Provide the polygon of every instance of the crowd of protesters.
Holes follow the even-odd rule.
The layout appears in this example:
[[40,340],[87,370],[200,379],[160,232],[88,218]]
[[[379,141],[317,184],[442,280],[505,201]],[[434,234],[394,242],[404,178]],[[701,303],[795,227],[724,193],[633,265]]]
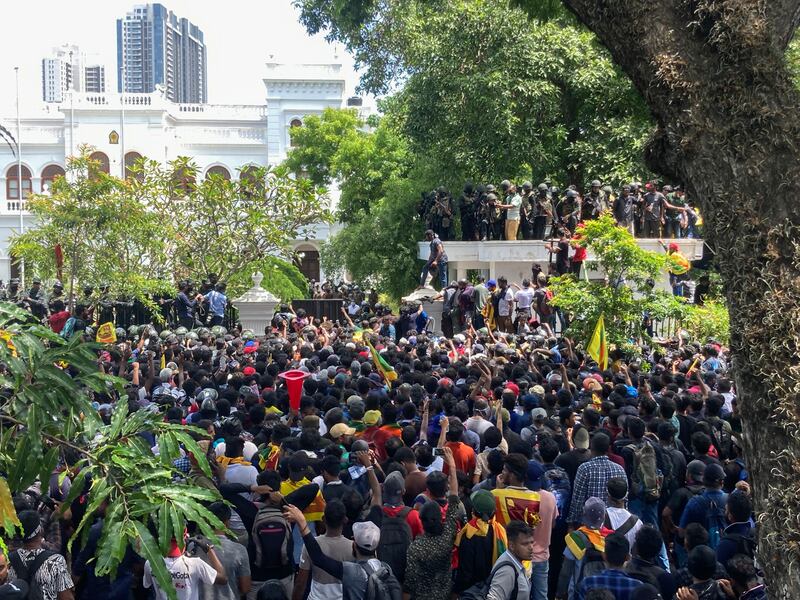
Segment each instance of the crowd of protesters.
[[[126,396],[95,395],[95,408],[107,421],[122,402],[132,411],[159,410],[166,420],[204,431],[206,456],[187,455],[173,464],[174,476],[218,491],[221,499],[207,507],[225,526],[217,542],[194,535],[184,549],[177,539],[164,559],[179,599],[442,599],[541,600],[758,599],[767,597],[755,556],[756,540],[747,468],[742,456],[736,391],[729,375],[727,349],[712,340],[640,340],[635,356],[613,349],[606,369],[591,360],[580,341],[558,336],[544,327],[518,329],[503,320],[507,315],[441,337],[429,332],[421,306],[395,318],[368,311],[343,312],[341,320],[318,319],[282,305],[263,332],[194,327],[158,332],[151,325],[118,331],[117,341],[98,355],[106,371],[127,379]],[[104,515],[88,515],[95,523],[87,539],[66,550],[66,535],[91,499],[91,490],[68,510],[56,511],[75,474],[56,474],[14,499],[23,531],[0,559],[0,599],[31,597],[64,600],[166,598],[149,565],[131,549],[113,580],[95,575],[93,558]],[[298,409],[293,410],[280,373],[299,369],[305,375]],[[183,289],[188,302],[214,301]],[[199,461],[211,464],[213,477],[204,476]]]
[[[698,228],[702,223],[697,207],[680,186],[663,185],[659,191],[657,182],[632,182],[615,191],[611,186],[594,179],[587,187],[587,192],[582,195],[573,184],[563,191],[547,179],[535,188],[528,180],[519,186],[506,179],[496,188],[493,184],[477,185],[467,182],[457,202],[445,187],[423,194],[417,212],[427,228],[436,231],[442,240],[481,241],[516,240],[543,240],[557,237],[563,228],[574,234],[578,223],[595,218],[604,212],[610,211],[619,225],[624,227],[637,237],[660,238],[698,238]],[[456,220],[460,221],[460,238],[456,233]]]

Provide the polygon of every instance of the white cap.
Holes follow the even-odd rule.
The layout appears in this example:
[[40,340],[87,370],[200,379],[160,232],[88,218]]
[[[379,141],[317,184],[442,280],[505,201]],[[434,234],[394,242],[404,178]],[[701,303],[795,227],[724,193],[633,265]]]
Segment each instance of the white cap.
[[352,528],[354,541],[356,545],[369,551],[373,551],[377,549],[380,539],[380,530],[376,524],[371,521],[359,522],[354,523]]

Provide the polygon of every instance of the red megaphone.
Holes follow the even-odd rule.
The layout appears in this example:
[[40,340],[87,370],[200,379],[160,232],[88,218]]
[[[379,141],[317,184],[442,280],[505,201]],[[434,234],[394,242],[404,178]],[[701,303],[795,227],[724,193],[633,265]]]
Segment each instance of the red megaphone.
[[296,412],[299,412],[302,389],[304,379],[309,376],[309,373],[299,370],[291,370],[279,374],[279,377],[285,380],[288,391],[291,409]]

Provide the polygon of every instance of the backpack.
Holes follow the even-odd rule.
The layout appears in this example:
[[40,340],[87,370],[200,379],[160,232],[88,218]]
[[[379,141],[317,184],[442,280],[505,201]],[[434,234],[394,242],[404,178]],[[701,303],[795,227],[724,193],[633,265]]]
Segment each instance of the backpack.
[[390,517],[384,513],[382,523],[380,541],[377,550],[377,558],[388,565],[398,581],[403,582],[405,575],[408,549],[413,539],[413,535],[410,527],[405,519],[412,509],[406,506],[402,508],[396,516]]
[[612,528],[610,517],[607,511],[606,512],[604,522],[604,526],[608,529],[614,530],[614,532],[624,536],[634,528],[638,521],[639,523],[639,519],[636,515],[632,514],[616,529]]
[[753,559],[755,558],[756,542],[753,530],[752,529],[746,534],[723,533],[720,540],[728,540],[736,542],[736,549],[735,554],[743,554]]
[[571,486],[568,474],[562,467],[554,467],[545,472],[542,482],[542,487],[553,494],[555,498],[558,511],[558,516],[554,528],[566,528],[568,514],[571,497]]
[[402,589],[398,580],[393,573],[389,565],[382,563],[380,567],[375,568],[367,562],[360,562],[359,564],[367,576],[367,585],[364,600],[402,600]]
[[505,563],[494,567],[485,582],[476,584],[463,591],[459,597],[460,600],[485,600],[488,594],[493,579],[496,572],[508,564],[515,572],[514,585],[510,599],[516,600],[519,591],[518,584],[518,574],[515,566],[510,563]]
[[717,418],[712,421],[708,421],[711,426],[711,434],[712,442],[717,451],[720,460],[724,460],[732,457],[732,437],[730,432],[725,430],[724,425],[724,420]]
[[648,502],[654,502],[660,499],[663,476],[657,467],[657,451],[649,441],[645,441],[640,447],[633,444],[626,446],[633,453],[633,465],[631,473],[631,497],[640,498]]
[[68,318],[59,334],[63,338],[69,340],[72,336],[74,332],[77,319],[73,316]]
[[34,559],[26,563],[22,559],[18,551],[11,552],[8,556],[9,561],[13,567],[17,578],[24,580],[28,584],[29,592],[27,597],[31,600],[42,600],[44,596],[41,587],[35,584],[35,577],[39,570],[46,561],[57,553],[46,550],[42,550]]
[[601,551],[594,547],[587,537],[582,532],[578,531],[576,533],[583,538],[583,543],[586,548],[583,558],[579,562],[573,575],[574,587],[577,591],[579,583],[584,579],[596,575],[603,571],[607,568]]
[[630,563],[625,569],[625,573],[631,577],[643,583],[651,585],[657,589],[660,589],[658,578],[663,571],[663,570],[655,565],[650,564]]
[[676,453],[680,454],[679,450],[675,448],[662,446],[662,453],[664,457],[664,468],[661,497],[668,500],[676,490],[680,487],[677,475],[674,457]]
[[538,302],[538,310],[539,314],[543,317],[551,316],[553,314],[553,310],[552,306],[550,302],[553,298],[553,292],[548,288],[546,288],[543,293],[539,295]]
[[726,498],[723,496],[721,503],[711,499],[704,492],[703,498],[707,507],[706,510],[706,521],[705,526],[709,535],[709,539],[708,546],[715,550],[718,546],[721,538],[727,525],[725,514],[725,508]]
[[255,557],[254,564],[263,569],[278,570],[291,568],[293,557],[293,542],[291,528],[279,508],[269,506],[260,508],[254,520],[251,537],[255,548]]

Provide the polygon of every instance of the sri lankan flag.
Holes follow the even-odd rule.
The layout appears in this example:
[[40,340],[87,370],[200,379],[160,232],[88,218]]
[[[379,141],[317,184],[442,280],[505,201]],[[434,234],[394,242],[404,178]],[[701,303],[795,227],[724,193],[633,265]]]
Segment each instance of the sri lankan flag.
[[277,470],[280,457],[280,446],[269,443],[266,447],[260,450],[258,456],[258,466],[260,471],[269,470]]
[[601,370],[606,370],[608,365],[608,349],[604,324],[604,318],[602,313],[598,320],[593,334],[587,347],[587,351],[592,358],[597,362]]
[[528,525],[535,528],[542,520],[539,514],[540,502],[540,493],[531,490],[511,487],[492,489],[496,506],[495,518],[503,527],[507,526],[510,521],[515,520],[523,521]]
[[[316,495],[309,505],[302,511],[308,521],[322,521],[326,504],[321,492],[319,490]],[[311,483],[306,477],[296,482],[290,479],[286,480],[281,483],[280,492],[284,497],[302,487]]]
[[397,374],[394,370],[376,350],[370,341],[368,340],[365,342],[370,350],[374,365],[382,375],[385,381],[389,384],[397,379]]
[[466,545],[473,537],[486,538],[490,535],[491,530],[492,542],[491,564],[494,564],[497,560],[507,549],[507,538],[505,528],[497,522],[494,517],[488,522],[476,517],[469,521],[458,533],[455,540],[453,556],[451,565],[453,569],[458,569],[460,558],[459,554],[462,544]]
[[577,560],[581,560],[590,545],[600,552],[604,552],[605,546],[605,537],[601,531],[592,529],[582,525],[578,530],[570,533],[565,537],[566,546]]

